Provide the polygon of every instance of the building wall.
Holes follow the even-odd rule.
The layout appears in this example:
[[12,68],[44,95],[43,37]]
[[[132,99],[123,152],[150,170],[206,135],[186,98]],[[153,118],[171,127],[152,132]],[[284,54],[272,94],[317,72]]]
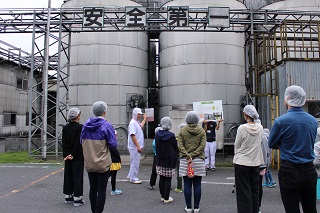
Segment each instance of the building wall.
[[[303,109],[308,112],[312,115],[316,117],[317,110],[312,110],[311,112],[310,105],[315,102],[317,106],[320,106],[320,61],[285,61],[276,68],[278,79],[277,85],[278,91],[278,99],[279,115],[283,115],[287,111],[283,103],[285,90],[288,86],[297,85],[301,87],[305,90],[307,97],[306,96],[307,101]],[[262,123],[263,127],[271,128],[272,124],[271,117],[271,112],[270,97],[260,97],[258,101],[259,109],[258,109]],[[266,81],[267,85],[267,91],[262,91],[262,93],[270,91],[270,78],[267,77]],[[266,87],[262,83],[261,88]],[[320,108],[318,108],[318,112],[320,112]],[[272,72],[276,72],[273,69]],[[268,72],[266,76],[269,76]]]
[[[26,123],[26,115],[28,111],[28,92],[25,87],[25,89],[21,89],[17,87],[18,85],[17,80],[18,78],[26,80],[24,82],[28,81],[29,77],[29,72],[27,68],[21,67],[13,63],[9,62],[2,62],[0,65],[0,136],[17,135],[26,135],[28,130],[28,126]],[[4,114],[8,113],[16,114],[15,121],[15,125],[4,125]]]

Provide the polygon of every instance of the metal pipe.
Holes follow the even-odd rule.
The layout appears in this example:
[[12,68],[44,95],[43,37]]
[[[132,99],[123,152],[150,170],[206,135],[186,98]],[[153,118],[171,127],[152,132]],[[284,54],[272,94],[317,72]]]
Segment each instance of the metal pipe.
[[48,76],[49,56],[49,44],[50,24],[50,18],[51,4],[51,0],[48,0],[48,13],[46,30],[45,35],[45,42],[44,57],[45,61],[43,69],[43,76],[44,80],[43,91],[43,120],[42,143],[43,144],[42,157],[43,160],[47,160],[46,151],[47,153],[47,119],[48,115],[47,111],[48,107]]
[[60,132],[59,134],[60,111],[60,87],[59,83],[61,78],[60,76],[61,62],[61,54],[62,36],[62,14],[61,12],[60,19],[59,31],[58,52],[58,56],[57,75],[57,82],[56,89],[57,87],[56,94],[56,116],[55,141],[55,158],[58,159],[58,152],[59,138]]
[[35,60],[35,54],[34,56],[35,48],[35,32],[36,26],[35,28],[36,20],[36,13],[34,13],[33,16],[33,27],[32,40],[31,59],[31,68],[29,76],[29,92],[28,96],[29,98],[28,109],[29,115],[28,140],[28,153],[30,156],[31,152],[31,146],[32,128],[32,112],[33,94],[33,77],[35,66],[34,62]]

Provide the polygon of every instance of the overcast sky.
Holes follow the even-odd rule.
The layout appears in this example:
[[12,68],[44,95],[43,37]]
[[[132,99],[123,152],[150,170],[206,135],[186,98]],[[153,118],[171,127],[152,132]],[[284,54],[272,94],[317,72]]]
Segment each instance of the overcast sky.
[[[41,8],[48,7],[48,0],[1,0],[0,8]],[[63,0],[51,0],[51,7],[55,8],[57,7],[61,7]]]
[[[31,34],[14,34],[0,33],[0,40],[2,40],[21,49],[30,53],[31,53],[32,39]],[[0,8],[47,8],[48,6],[48,0],[1,0]],[[58,8],[62,6],[63,0],[51,0],[51,7],[54,8]]]

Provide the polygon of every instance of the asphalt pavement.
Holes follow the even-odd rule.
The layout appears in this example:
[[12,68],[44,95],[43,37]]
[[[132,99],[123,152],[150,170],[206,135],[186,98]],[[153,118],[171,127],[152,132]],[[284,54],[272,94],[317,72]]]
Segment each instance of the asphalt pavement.
[[[83,199],[87,202],[79,207],[75,207],[71,204],[64,204],[64,196],[62,192],[63,180],[63,164],[4,164],[0,164],[0,213],[90,213],[90,204],[88,196],[89,190],[88,178],[85,171],[84,177],[84,192]],[[126,177],[129,169],[128,162],[128,156],[122,156],[123,162],[123,168],[118,172],[117,181],[117,188],[122,190],[124,194],[118,195],[110,195],[111,187],[109,182],[104,213],[165,213],[169,212],[180,213],[184,212],[185,203],[183,193],[178,194],[173,190],[176,186],[176,178],[174,177],[172,183],[172,190],[170,195],[174,199],[173,203],[163,204],[160,200],[160,194],[157,186],[154,190],[148,190],[149,179],[151,172],[151,158],[146,158],[142,160],[139,174],[142,184],[133,184],[128,181]],[[231,213],[236,212],[236,198],[233,192],[234,175],[233,168],[220,167],[213,171],[208,171],[207,176],[202,179],[202,195],[200,207],[201,212]],[[279,186],[272,188],[265,188],[262,203],[262,213],[285,213],[280,197]],[[277,170],[272,170],[273,177],[277,180]],[[317,208],[320,209],[320,201]]]

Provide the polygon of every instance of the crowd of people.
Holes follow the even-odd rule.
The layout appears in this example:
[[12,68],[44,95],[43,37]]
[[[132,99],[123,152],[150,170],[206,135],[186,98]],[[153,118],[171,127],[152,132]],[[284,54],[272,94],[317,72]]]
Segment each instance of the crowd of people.
[[[272,187],[277,186],[269,169],[271,162],[271,148],[280,150],[281,165],[279,171],[279,183],[282,202],[287,213],[300,213],[300,202],[304,213],[316,213],[316,198],[320,199],[320,142],[314,144],[316,135],[320,136],[320,128],[317,129],[318,123],[316,119],[302,109],[306,99],[306,92],[300,87],[296,85],[287,87],[284,97],[284,103],[288,112],[276,119],[270,131],[262,126],[256,108],[252,105],[244,106],[243,113],[244,123],[238,128],[235,140],[233,164],[234,162],[235,187],[238,213],[260,213],[263,191],[263,187]],[[62,136],[63,157],[65,162],[63,192],[65,196],[65,203],[71,203],[75,206],[80,206],[85,203],[83,199],[83,175],[85,167],[88,174],[90,188],[89,195],[91,209],[92,213],[99,213],[103,212],[106,199],[106,187],[110,176],[112,186],[111,195],[120,195],[122,191],[116,188],[116,178],[117,172],[121,167],[121,158],[117,148],[117,133],[112,126],[106,119],[107,105],[104,101],[98,101],[91,106],[93,117],[88,119],[83,125],[79,124],[81,112],[79,108],[71,108],[68,113],[68,123],[63,127]],[[179,131],[177,135],[171,132],[172,124],[170,117],[163,117],[160,121],[160,126],[155,129],[155,138],[152,144],[154,156],[151,176],[148,189],[153,190],[156,185],[157,176],[159,176],[159,183],[160,201],[167,205],[175,200],[170,195],[172,177],[177,176],[177,186],[174,190],[179,193],[184,193],[185,203],[185,213],[200,212],[200,204],[202,192],[201,181],[207,170],[215,170],[216,134],[223,119],[217,120],[204,120],[199,126],[200,118],[198,113],[191,111],[186,114],[185,123],[179,124]],[[144,139],[143,128],[146,123],[146,114],[142,113],[141,108],[134,108],[128,128],[128,149],[130,156],[130,167],[127,178],[133,185],[142,183],[138,178],[141,153],[144,146]]]

